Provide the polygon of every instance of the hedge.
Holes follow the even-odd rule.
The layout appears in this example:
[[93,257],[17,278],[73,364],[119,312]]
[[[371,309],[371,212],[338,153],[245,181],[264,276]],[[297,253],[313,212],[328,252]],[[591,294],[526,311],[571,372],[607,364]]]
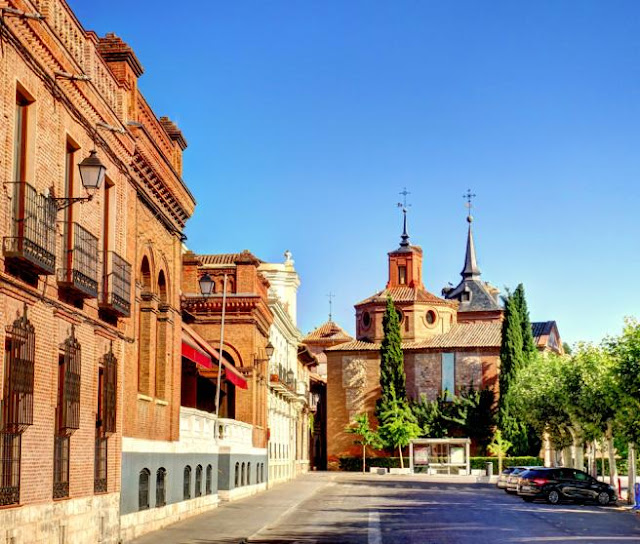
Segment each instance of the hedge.
[[[400,467],[399,457],[372,457],[366,459],[366,472],[371,467],[398,468]],[[535,457],[505,457],[503,460],[503,467],[524,465],[525,466],[539,466],[543,465],[542,459]],[[362,457],[339,457],[339,466],[340,470],[354,472],[362,472]],[[495,457],[470,457],[470,463],[471,469],[478,469],[485,470],[487,461],[494,463],[494,474],[497,474],[498,468],[498,459]],[[410,467],[410,461],[409,457],[404,457],[404,467]]]

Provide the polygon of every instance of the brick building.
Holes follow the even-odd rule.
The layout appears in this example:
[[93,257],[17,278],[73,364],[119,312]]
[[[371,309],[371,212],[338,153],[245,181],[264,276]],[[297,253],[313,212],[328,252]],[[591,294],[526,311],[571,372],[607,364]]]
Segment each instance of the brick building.
[[423,394],[432,399],[445,390],[453,392],[472,384],[477,388],[487,387],[497,390],[502,311],[498,303],[497,292],[480,279],[470,222],[461,284],[442,298],[424,289],[422,271],[423,250],[409,243],[405,218],[405,226],[399,247],[388,254],[388,280],[386,288],[356,305],[356,339],[326,349],[328,375],[327,380],[328,413],[327,432],[328,468],[336,468],[338,455],[357,454],[352,435],[344,434],[344,429],[357,414],[367,412],[373,420],[375,403],[380,394],[379,381],[380,366],[379,351],[383,335],[382,320],[388,296],[392,298],[400,316],[408,397],[416,398]]
[[[0,106],[4,122],[0,124],[2,190],[0,194],[2,250],[0,258],[0,315],[4,355],[0,370],[2,404],[0,422],[0,524],[2,535],[12,542],[117,542],[120,538],[120,515],[140,506],[138,461],[178,436],[181,320],[179,299],[181,231],[196,204],[181,178],[182,154],[187,142],[168,118],[157,118],[136,86],[143,68],[131,49],[113,34],[102,37],[84,29],[63,0],[0,1],[2,12],[0,70]],[[99,187],[87,191],[77,165],[89,157],[107,168]],[[122,520],[125,537],[129,517]]]
[[[221,385],[219,413],[228,429],[236,430],[240,439],[232,441],[219,450],[220,475],[219,494],[222,499],[232,499],[256,492],[266,487],[267,475],[267,399],[268,391],[267,380],[269,331],[274,318],[268,303],[268,282],[258,270],[261,261],[246,250],[237,254],[197,255],[188,251],[183,255],[182,308],[191,328],[219,352],[220,347],[223,301],[225,314],[222,355],[226,370]],[[189,401],[185,396],[189,388],[183,387],[183,405],[194,407],[201,418],[214,418],[215,407],[212,402],[218,377],[217,368],[208,371],[183,360],[183,375],[190,372],[196,374],[195,381],[200,400]],[[213,282],[212,294],[204,296],[200,290],[199,281],[206,273]],[[223,294],[226,274],[226,296]]]

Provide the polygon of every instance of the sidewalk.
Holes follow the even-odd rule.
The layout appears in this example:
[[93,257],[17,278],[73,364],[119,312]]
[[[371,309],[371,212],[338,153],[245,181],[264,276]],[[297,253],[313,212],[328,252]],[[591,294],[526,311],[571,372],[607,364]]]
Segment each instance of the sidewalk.
[[312,472],[300,476],[292,481],[277,485],[271,489],[251,497],[222,505],[205,513],[174,524],[158,531],[149,533],[130,542],[134,544],[202,544],[229,543],[239,544],[255,533],[274,522],[321,489],[331,484],[338,473]]

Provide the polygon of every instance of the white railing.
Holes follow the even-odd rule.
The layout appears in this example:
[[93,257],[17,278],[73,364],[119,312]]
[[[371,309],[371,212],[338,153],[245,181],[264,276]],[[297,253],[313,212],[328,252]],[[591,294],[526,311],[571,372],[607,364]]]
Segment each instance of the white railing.
[[216,415],[193,408],[180,407],[180,441],[187,440],[207,441],[217,445],[234,445],[252,446],[252,440],[253,426],[243,422],[232,419],[220,418],[216,421]]

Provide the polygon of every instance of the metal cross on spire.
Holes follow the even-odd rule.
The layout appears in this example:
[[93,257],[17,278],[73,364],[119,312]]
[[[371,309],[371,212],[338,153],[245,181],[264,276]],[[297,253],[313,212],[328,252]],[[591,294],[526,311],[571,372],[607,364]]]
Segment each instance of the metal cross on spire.
[[400,246],[403,248],[408,248],[410,244],[409,243],[409,237],[407,231],[407,208],[412,205],[407,203],[407,195],[411,194],[405,186],[399,194],[403,196],[403,201],[397,204],[398,207],[402,208],[403,216],[403,232],[401,236],[401,241]]
[[331,291],[330,293],[326,295],[329,301],[329,321],[332,321],[332,300],[335,296]]
[[469,188],[465,194],[461,196],[467,201],[465,205],[468,209],[468,215],[467,220],[470,224],[473,219],[472,218],[471,212],[472,206],[472,199],[476,197],[477,196],[476,194],[471,192],[471,188],[470,190]]
[[402,208],[404,213],[406,213],[406,209],[411,206],[411,204],[407,204],[407,195],[411,194],[411,192],[407,191],[407,187],[404,187],[402,192],[398,193],[403,196],[403,201],[398,203],[397,206]]

